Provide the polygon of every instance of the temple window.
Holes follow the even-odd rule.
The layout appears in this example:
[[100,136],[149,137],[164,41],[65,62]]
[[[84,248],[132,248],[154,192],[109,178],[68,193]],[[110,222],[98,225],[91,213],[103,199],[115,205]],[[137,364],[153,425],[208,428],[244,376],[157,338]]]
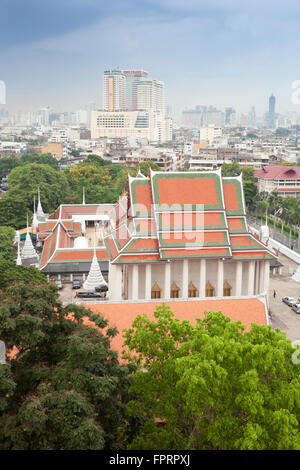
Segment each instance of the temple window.
[[154,299],[160,299],[161,297],[161,291],[162,291],[158,284],[155,282],[152,288],[151,293],[151,298]]
[[206,284],[206,297],[214,297],[215,290],[213,286],[210,282],[209,280]]
[[173,282],[171,286],[171,293],[170,297],[173,298],[179,298],[180,289],[179,288],[175,282]]
[[225,280],[223,287],[223,296],[231,296],[232,287],[227,280],[226,282]]
[[191,297],[197,297],[197,289],[191,280],[188,287],[188,296]]

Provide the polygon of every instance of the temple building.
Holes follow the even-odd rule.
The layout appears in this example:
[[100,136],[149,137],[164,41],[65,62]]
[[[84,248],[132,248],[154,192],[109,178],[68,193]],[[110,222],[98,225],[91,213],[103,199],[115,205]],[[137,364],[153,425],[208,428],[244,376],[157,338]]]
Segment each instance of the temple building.
[[129,300],[176,299],[215,297],[238,297],[259,295],[267,292],[269,281],[270,261],[276,257],[266,246],[249,233],[246,218],[242,181],[242,177],[222,177],[220,170],[209,172],[150,172],[149,179],[139,173],[136,178],[128,176],[128,192],[121,197],[115,209],[115,215],[105,242],[110,261],[109,272],[109,299],[115,301]]
[[109,213],[115,213],[115,204],[85,204],[83,196],[83,204],[64,205],[60,205],[56,211],[52,214],[45,221],[38,224],[37,235],[39,241],[42,245],[42,252],[39,267],[40,270],[50,278],[55,279],[62,279],[66,281],[80,280],[84,282],[90,272],[92,260],[95,256],[100,269],[106,279],[108,276],[109,265],[108,254],[103,240],[108,230],[112,218]]

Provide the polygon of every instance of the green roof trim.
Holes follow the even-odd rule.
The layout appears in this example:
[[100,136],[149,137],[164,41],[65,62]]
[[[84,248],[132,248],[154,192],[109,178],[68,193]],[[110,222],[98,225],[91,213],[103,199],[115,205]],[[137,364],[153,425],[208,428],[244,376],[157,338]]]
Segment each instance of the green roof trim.
[[[202,247],[218,247],[226,245],[230,245],[229,239],[227,231],[220,232],[223,234],[223,242],[203,242],[199,241],[183,242],[173,242],[169,243],[164,241],[163,238],[164,232],[160,232],[159,235],[159,242],[161,247],[193,247],[197,246]],[[198,232],[195,232],[195,236],[196,234]]]
[[[219,175],[215,173],[200,172],[194,173],[187,172],[185,173],[160,173],[152,175],[152,182],[153,196],[156,212],[165,208],[163,203],[162,206],[159,198],[158,181],[164,179],[190,179],[213,179],[215,182],[218,204],[204,204],[204,210],[220,210],[224,209],[222,194],[221,179]],[[191,211],[199,211],[199,206],[201,205],[201,201],[198,203],[189,205]],[[178,208],[171,209],[173,212],[182,211],[183,205],[178,204]],[[177,204],[175,200],[173,205]]]
[[192,254],[185,254],[175,255],[166,254],[165,250],[161,250],[161,258],[164,259],[174,259],[195,258],[215,258],[232,257],[230,249],[226,247],[225,250],[224,254],[217,253],[215,254],[209,254],[205,253],[202,255],[198,253],[194,255]]
[[223,181],[223,185],[230,184],[234,184],[236,189],[237,199],[239,208],[237,209],[239,210],[226,210],[227,214],[230,215],[244,215],[245,213],[244,205],[243,200],[243,191],[242,184],[240,180],[236,178],[223,178],[222,181]]
[[149,186],[151,190],[151,184],[149,179],[136,179],[138,180],[133,180],[130,185],[130,189],[132,201],[132,213],[134,217],[146,217],[146,218],[151,216],[151,211],[138,211],[137,208],[137,203],[138,205],[137,198],[137,186]]
[[129,243],[122,251],[122,253],[158,253],[158,249],[156,248],[142,248],[136,249],[138,248],[132,248],[137,241],[139,241],[139,238],[134,238],[136,239],[132,239]]
[[[225,229],[227,228],[225,219],[225,215],[223,211],[218,213],[219,214],[221,219],[221,223],[217,225],[205,225],[201,224],[195,225],[188,225],[184,223],[185,214],[186,215],[190,213],[188,213],[182,212],[183,216],[183,221],[184,225],[169,226],[163,225],[162,220],[162,214],[160,213],[156,213],[157,220],[158,224],[158,230],[163,231],[163,230],[168,231],[179,231],[184,229],[185,231],[192,230],[218,229]],[[192,213],[197,215],[197,212]]]

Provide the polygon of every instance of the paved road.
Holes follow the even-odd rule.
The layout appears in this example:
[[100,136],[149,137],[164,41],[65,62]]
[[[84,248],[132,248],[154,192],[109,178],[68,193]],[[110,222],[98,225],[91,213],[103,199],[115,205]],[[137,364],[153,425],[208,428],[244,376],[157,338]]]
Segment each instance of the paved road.
[[[289,296],[297,298],[300,296],[300,284],[292,280],[291,277],[292,272],[297,269],[298,265],[289,259],[282,255],[279,255],[279,260],[283,265],[283,272],[282,276],[276,275],[275,276],[271,275],[270,277],[269,300],[269,304],[271,312],[271,318],[273,329],[279,328],[287,333],[287,337],[293,341],[296,340],[300,340],[300,315],[297,315],[292,309],[282,302],[282,297]],[[273,294],[274,288],[276,291],[276,298],[274,299]]]

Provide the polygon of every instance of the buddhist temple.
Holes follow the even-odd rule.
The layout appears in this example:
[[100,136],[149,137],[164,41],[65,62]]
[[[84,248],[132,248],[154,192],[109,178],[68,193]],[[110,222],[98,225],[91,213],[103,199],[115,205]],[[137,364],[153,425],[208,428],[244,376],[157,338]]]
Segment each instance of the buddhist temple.
[[109,300],[141,300],[199,297],[237,297],[264,294],[267,290],[269,281],[270,261],[276,257],[266,246],[249,233],[246,218],[245,204],[241,177],[221,177],[221,169],[216,171],[194,172],[156,172],[151,170],[149,178],[139,175],[135,177],[128,176],[128,192],[122,196],[116,208],[115,227],[105,238],[105,242],[110,261],[109,276]]

